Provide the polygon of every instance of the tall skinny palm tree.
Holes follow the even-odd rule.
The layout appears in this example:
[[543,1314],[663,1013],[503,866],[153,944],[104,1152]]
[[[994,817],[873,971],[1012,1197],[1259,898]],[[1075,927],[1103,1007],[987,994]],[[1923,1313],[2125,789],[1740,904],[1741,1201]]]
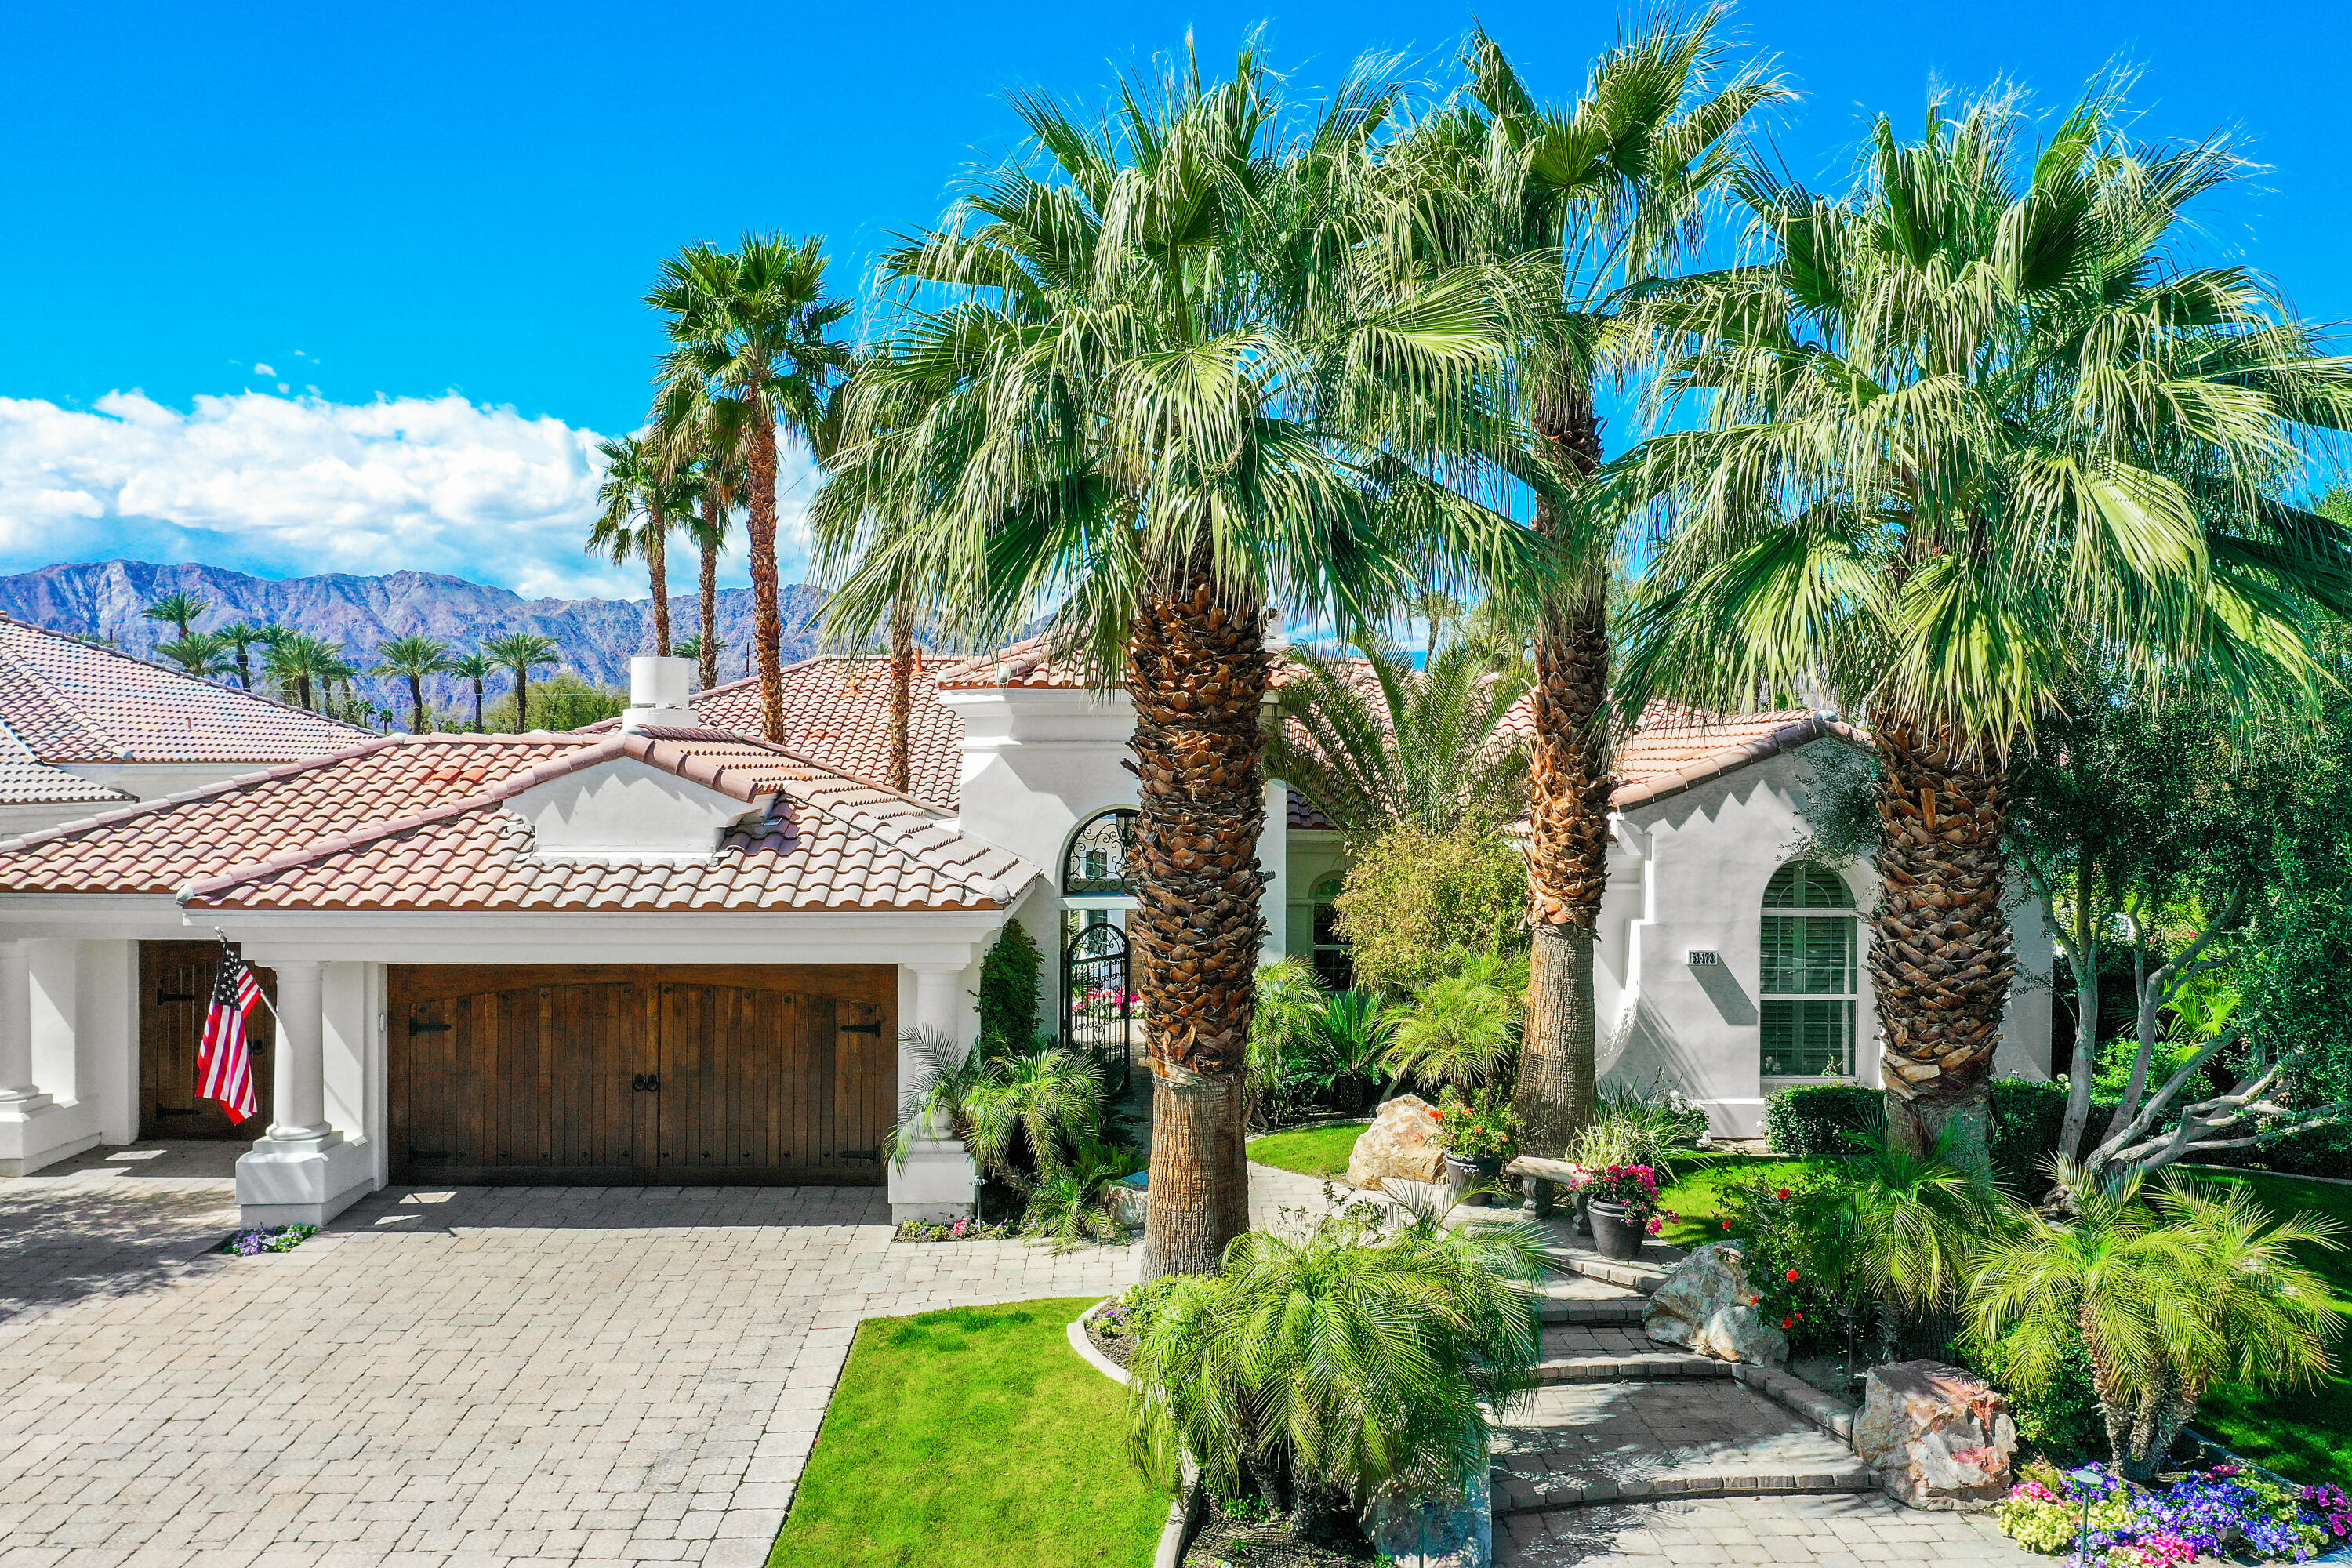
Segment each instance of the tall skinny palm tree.
[[331,694],[334,682],[353,679],[358,672],[343,658],[337,644],[307,634],[282,632],[267,645],[265,669],[284,693],[292,694],[299,707],[316,709],[319,699]]
[[1613,519],[1580,503],[1585,482],[1603,458],[1596,385],[1639,350],[1618,319],[1625,287],[1647,280],[1696,243],[1709,197],[1740,164],[1742,130],[1756,111],[1789,95],[1767,71],[1732,67],[1713,11],[1690,21],[1666,20],[1626,38],[1595,61],[1580,95],[1567,102],[1538,101],[1491,37],[1474,29],[1465,50],[1470,102],[1426,120],[1399,161],[1438,218],[1430,227],[1462,255],[1545,256],[1553,311],[1517,364],[1529,437],[1511,462],[1534,494],[1534,528],[1553,558],[1545,593],[1524,608],[1534,626],[1528,851],[1534,937],[1528,1020],[1514,1101],[1524,1125],[1523,1146],[1558,1154],[1597,1108],[1593,959],[1609,844],[1611,637],[1607,614],[1615,546]]
[[241,619],[215,629],[214,634],[222,639],[224,646],[233,650],[235,666],[241,688],[250,691],[252,685],[251,649],[256,646],[267,646],[275,628],[267,627]]
[[735,500],[749,490],[745,464],[747,405],[736,399],[714,395],[709,384],[690,383],[666,384],[655,403],[652,437],[667,465],[693,475],[697,510],[684,525],[698,548],[700,624],[694,644],[703,689],[718,684],[718,654],[727,644],[718,634],[717,563],[728,542]]
[[833,636],[850,641],[877,634],[902,604],[930,610],[974,638],[996,639],[1050,612],[1064,655],[1131,699],[1139,805],[1131,868],[1139,907],[1129,919],[1154,1096],[1147,1272],[1205,1272],[1247,1224],[1242,1084],[1260,941],[1261,703],[1267,688],[1269,606],[1369,625],[1420,580],[1504,575],[1530,568],[1524,530],[1427,476],[1439,468],[1475,482],[1518,285],[1487,269],[1423,277],[1372,207],[1370,174],[1400,92],[1366,69],[1313,110],[1284,104],[1273,73],[1245,51],[1230,79],[1211,81],[1190,58],[1130,81],[1099,119],[1034,96],[1016,100],[1036,153],[977,178],[940,228],[887,258],[887,270],[914,291],[906,325],[854,381],[843,446],[814,511]]
[[485,651],[478,651],[451,658],[447,668],[449,673],[469,683],[472,701],[472,728],[477,733],[484,730],[485,682],[501,666]]
[[648,574],[656,655],[667,658],[672,653],[671,617],[667,569],[667,534],[691,505],[693,486],[688,472],[668,462],[652,442],[632,436],[601,441],[598,449],[606,465],[597,495],[603,509],[592,527],[586,545],[591,553],[603,553],[618,565],[635,557],[644,561]]
[[203,678],[218,676],[234,668],[226,640],[216,633],[191,633],[158,645],[154,652],[178,664],[189,674]]
[[2352,365],[2327,356],[2274,292],[2243,268],[2187,266],[2184,207],[2245,167],[2221,141],[2154,148],[2126,139],[2115,91],[2099,89],[2036,148],[2013,99],[1988,96],[1954,116],[1934,108],[1916,140],[1880,120],[1861,179],[1842,197],[1758,180],[1748,195],[1775,252],[1764,264],[1693,279],[1664,293],[1650,324],[1683,338],[1670,384],[1703,426],[1656,436],[1622,462],[1620,505],[1656,504],[1675,518],[1634,612],[1623,691],[1736,708],[1763,694],[1824,689],[1872,727],[1880,760],[1878,891],[1869,947],[1891,1129],[1919,1151],[1956,1120],[1981,1141],[1991,1065],[2014,965],[2004,894],[2007,755],[2098,661],[2133,689],[2192,670],[2247,704],[2296,696],[2318,677],[2306,611],[2352,607],[2352,529],[2275,500],[2299,482],[2306,437],[2352,424]]
[[417,633],[387,639],[379,647],[377,674],[396,676],[406,682],[411,698],[412,731],[421,735],[429,731],[422,682],[431,675],[447,672],[453,668],[447,645],[439,639]]
[[176,593],[158,598],[141,612],[142,617],[172,626],[178,638],[184,640],[191,636],[194,623],[212,607],[210,602],[199,596],[184,593]]
[[701,399],[741,404],[748,489],[748,556],[753,593],[753,640],[759,662],[764,736],[782,738],[781,622],[776,562],[778,426],[810,440],[823,413],[825,391],[846,363],[847,350],[827,335],[853,308],[824,295],[824,258],[819,238],[794,243],[779,235],[749,235],[730,253],[705,244],[689,247],[663,264],[661,279],[646,301],[664,316],[670,344],[661,365],[664,395],[688,406]]
[[528,709],[530,675],[533,668],[556,662],[559,657],[558,645],[542,634],[518,630],[483,643],[482,653],[497,666],[513,674],[516,706],[516,733],[527,732],[529,729]]

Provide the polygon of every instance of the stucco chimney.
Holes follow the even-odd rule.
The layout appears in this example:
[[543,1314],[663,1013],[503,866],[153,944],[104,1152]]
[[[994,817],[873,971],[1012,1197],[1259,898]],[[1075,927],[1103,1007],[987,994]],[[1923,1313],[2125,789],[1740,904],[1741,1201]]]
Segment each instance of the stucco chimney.
[[621,729],[632,732],[650,727],[675,728],[698,728],[700,721],[690,706],[689,698],[694,664],[687,658],[640,655],[630,660],[630,706],[621,714]]

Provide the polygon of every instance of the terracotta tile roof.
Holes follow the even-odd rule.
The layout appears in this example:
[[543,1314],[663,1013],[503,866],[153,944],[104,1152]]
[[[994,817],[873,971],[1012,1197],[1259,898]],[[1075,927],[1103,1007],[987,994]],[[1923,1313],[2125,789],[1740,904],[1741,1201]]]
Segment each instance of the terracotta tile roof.
[[[782,749],[713,730],[656,730],[625,735],[386,738],[331,757],[273,771],[0,844],[0,885],[14,892],[179,893],[190,909],[464,910],[667,909],[981,909],[1007,903],[1036,872],[1017,858],[948,830],[937,810]],[[533,856],[529,825],[504,804],[536,784],[626,755],[743,801],[750,809],[706,862],[664,863],[565,861]]]
[[1612,808],[1621,811],[1663,799],[1745,766],[1833,735],[1866,748],[1871,743],[1863,732],[1826,714],[1809,710],[1779,710],[1736,716],[1711,715],[1654,703],[1644,713],[1640,726],[1616,747],[1616,785],[1610,799]]
[[127,802],[137,798],[119,790],[42,763],[28,745],[4,721],[0,721],[0,805],[24,805]]
[[[786,667],[782,673],[786,746],[835,769],[863,779],[880,781],[888,774],[889,660],[887,655],[822,657]],[[938,677],[950,661],[919,653],[909,718],[909,794],[951,813],[957,808],[963,723],[961,715],[937,700]],[[758,683],[756,678],[709,688],[689,699],[698,718],[709,726],[746,736],[759,735],[763,721]],[[617,719],[585,727],[579,733],[594,734],[617,731]]]
[[945,689],[1009,687],[1045,689],[1095,689],[1105,684],[1066,646],[1059,644],[1050,634],[1043,634],[1010,644],[995,652],[963,660],[941,670],[938,684]]
[[287,762],[332,752],[370,735],[367,731],[0,616],[0,717],[41,762]]

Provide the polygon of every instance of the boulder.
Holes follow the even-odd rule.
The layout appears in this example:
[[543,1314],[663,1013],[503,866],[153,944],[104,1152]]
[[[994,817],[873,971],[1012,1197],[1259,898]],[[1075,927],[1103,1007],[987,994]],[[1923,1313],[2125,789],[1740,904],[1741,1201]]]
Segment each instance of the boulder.
[[1443,1154],[1435,1141],[1438,1126],[1433,1108],[1419,1098],[1407,1093],[1381,1103],[1370,1125],[1355,1142],[1346,1174],[1349,1184],[1360,1189],[1381,1190],[1383,1179],[1425,1182],[1436,1182],[1442,1173]]
[[1658,1342],[1685,1347],[1695,1353],[1729,1362],[1762,1365],[1785,1363],[1790,1351],[1786,1335],[1761,1315],[1746,1275],[1744,1251],[1735,1243],[1711,1243],[1696,1248],[1666,1276],[1650,1298],[1643,1317],[1648,1337]]
[[1946,1510],[1987,1510],[2009,1494],[2017,1436],[2005,1394],[1968,1370],[1927,1359],[1874,1367],[1866,1379],[1864,1405],[1853,1430],[1856,1455],[1878,1472],[1885,1493],[1916,1509]]

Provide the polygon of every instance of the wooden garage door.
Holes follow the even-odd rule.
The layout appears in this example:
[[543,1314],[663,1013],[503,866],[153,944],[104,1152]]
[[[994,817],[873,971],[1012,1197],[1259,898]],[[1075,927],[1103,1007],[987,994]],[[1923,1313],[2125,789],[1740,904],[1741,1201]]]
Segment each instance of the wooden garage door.
[[637,1183],[814,1183],[877,1184],[884,1180],[880,1147],[894,1110],[896,970],[877,966],[394,966],[390,973],[390,1125],[395,1176],[409,1181],[619,1184]]
[[[250,1020],[259,1112],[244,1123],[233,1123],[216,1102],[196,1098],[196,1057],[221,951],[217,942],[148,941],[139,942],[139,993],[140,1138],[254,1139],[268,1126],[273,1100],[274,1021],[268,1008],[257,1008]],[[257,969],[266,995],[275,1004],[276,980],[271,970]]]

